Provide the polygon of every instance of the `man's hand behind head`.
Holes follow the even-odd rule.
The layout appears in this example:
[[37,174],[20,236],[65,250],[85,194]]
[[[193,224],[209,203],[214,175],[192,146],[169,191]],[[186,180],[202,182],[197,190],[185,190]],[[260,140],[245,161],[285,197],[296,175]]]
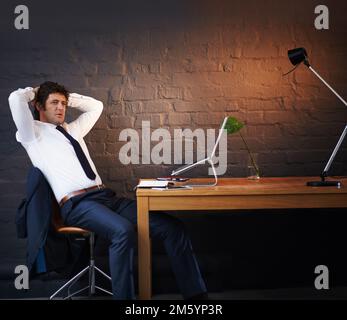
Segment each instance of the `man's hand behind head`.
[[38,91],[40,87],[40,86],[33,88],[33,91],[35,95],[34,96],[33,100],[30,101],[30,105],[35,108],[36,100]]
[[36,86],[38,87],[33,88],[33,91],[35,92],[35,96],[36,95],[40,87],[41,86]]

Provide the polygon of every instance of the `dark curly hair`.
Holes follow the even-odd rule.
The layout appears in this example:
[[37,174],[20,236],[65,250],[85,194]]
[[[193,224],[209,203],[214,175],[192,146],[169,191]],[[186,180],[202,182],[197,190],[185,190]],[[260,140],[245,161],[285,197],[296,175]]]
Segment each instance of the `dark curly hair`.
[[[40,86],[35,98],[35,102],[37,103],[45,109],[45,104],[48,98],[51,93],[59,93],[65,96],[68,101],[69,95],[69,93],[67,89],[63,86],[55,82],[47,81],[43,83]],[[35,107],[34,112],[34,119],[36,120],[40,120],[40,117],[39,112]]]

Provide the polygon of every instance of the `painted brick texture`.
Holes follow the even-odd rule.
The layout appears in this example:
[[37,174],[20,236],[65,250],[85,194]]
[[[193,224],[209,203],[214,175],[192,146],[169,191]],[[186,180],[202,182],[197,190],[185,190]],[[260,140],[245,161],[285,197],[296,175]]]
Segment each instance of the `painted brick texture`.
[[[331,30],[319,31],[314,28],[314,13],[315,1],[234,1],[178,1],[171,4],[137,4],[136,10],[129,5],[86,5],[79,11],[77,6],[65,11],[64,19],[58,20],[59,13],[52,15],[49,7],[33,5],[30,31],[16,31],[13,27],[13,17],[10,5],[4,5],[7,10],[2,10],[0,64],[0,199],[1,205],[0,228],[0,241],[4,241],[1,230],[13,225],[14,211],[24,193],[26,174],[29,164],[25,151],[15,140],[15,128],[10,114],[7,99],[11,91],[19,87],[35,86],[48,79],[63,83],[73,92],[90,95],[104,102],[104,113],[86,140],[91,154],[105,184],[110,185],[121,195],[134,197],[133,188],[138,178],[167,175],[176,165],[123,165],[117,156],[123,144],[118,138],[123,129],[134,128],[141,134],[142,121],[150,121],[152,130],[158,128],[217,128],[225,115],[235,116],[246,124],[243,133],[256,157],[263,176],[319,175],[346,123],[347,110],[312,73],[303,66],[286,77],[281,75],[292,68],[286,56],[288,49],[299,46],[307,47],[312,65],[342,96],[347,97],[347,61],[346,24],[347,4],[342,1],[325,1],[331,8]],[[228,138],[228,167],[225,177],[245,176],[247,165],[246,149],[237,135]],[[331,173],[337,175],[347,174],[346,141],[332,166]],[[197,172],[206,176],[207,169],[203,168]],[[7,249],[0,245],[0,257]]]

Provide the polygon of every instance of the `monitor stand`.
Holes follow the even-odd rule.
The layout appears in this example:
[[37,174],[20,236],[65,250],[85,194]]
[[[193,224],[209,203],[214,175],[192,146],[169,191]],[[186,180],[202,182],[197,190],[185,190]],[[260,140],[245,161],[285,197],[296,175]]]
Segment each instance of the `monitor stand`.
[[218,182],[218,180],[215,168],[212,160],[215,154],[217,147],[222,136],[225,131],[225,127],[229,117],[228,116],[224,118],[220,131],[219,129],[219,134],[212,151],[210,155],[208,157],[191,164],[182,167],[172,171],[171,176],[174,176],[191,169],[198,165],[203,164],[207,161],[210,163],[214,176],[215,181],[213,183],[199,184],[188,184],[185,186],[192,187],[205,187],[216,186]]
[[215,181],[211,183],[201,184],[186,184],[185,186],[193,188],[196,187],[210,187],[217,186],[218,182],[218,178],[216,172],[213,162],[210,158],[205,159],[210,163],[214,176]]

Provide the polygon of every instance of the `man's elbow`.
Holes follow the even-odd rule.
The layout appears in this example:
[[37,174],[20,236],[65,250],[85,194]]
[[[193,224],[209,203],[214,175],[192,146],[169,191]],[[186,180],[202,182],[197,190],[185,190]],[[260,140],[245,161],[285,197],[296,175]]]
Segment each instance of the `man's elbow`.
[[101,114],[103,110],[104,106],[102,102],[98,100],[95,101],[97,101],[96,105],[99,112]]
[[10,108],[14,106],[19,102],[20,98],[20,97],[17,91],[14,91],[9,95],[8,100],[10,107]]

